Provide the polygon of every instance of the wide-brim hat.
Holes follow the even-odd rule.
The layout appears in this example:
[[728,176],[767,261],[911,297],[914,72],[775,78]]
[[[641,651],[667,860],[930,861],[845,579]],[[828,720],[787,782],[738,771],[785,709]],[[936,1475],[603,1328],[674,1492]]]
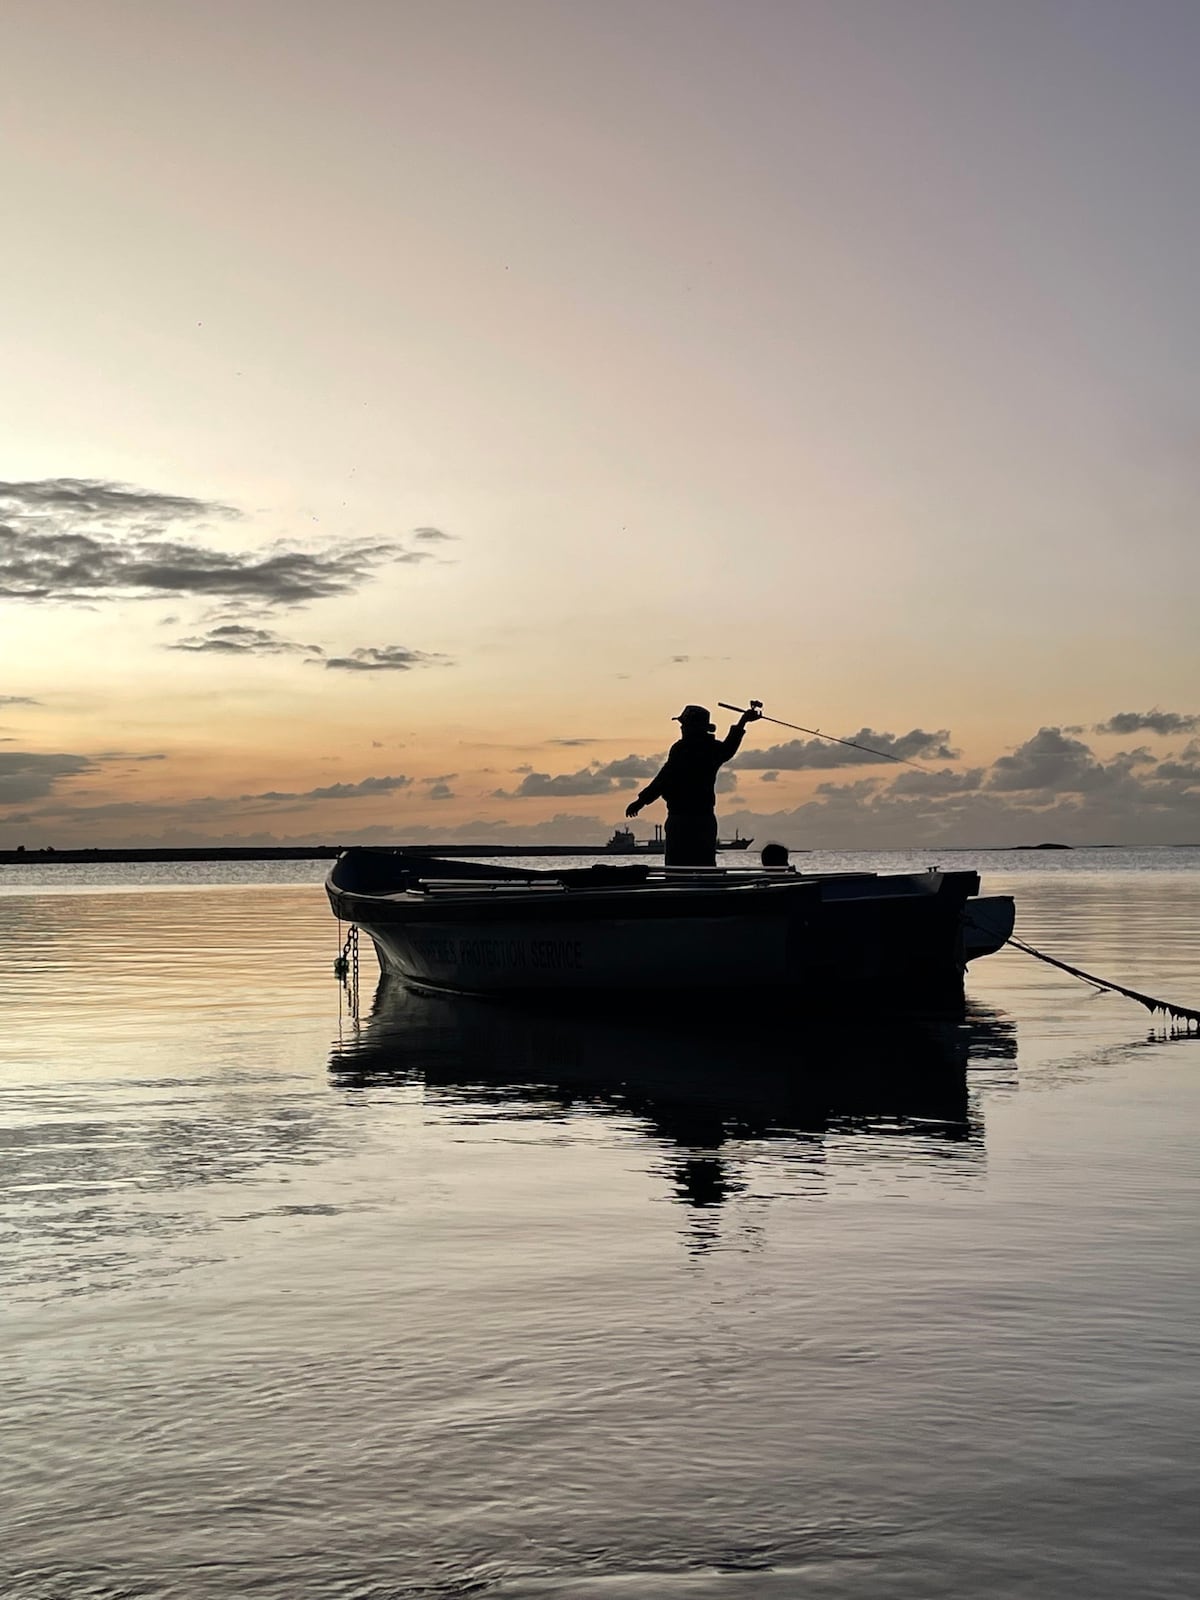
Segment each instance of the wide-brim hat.
[[703,722],[708,732],[715,732],[715,726],[710,719],[710,710],[702,706],[689,704],[685,706],[679,714],[672,718],[684,726]]

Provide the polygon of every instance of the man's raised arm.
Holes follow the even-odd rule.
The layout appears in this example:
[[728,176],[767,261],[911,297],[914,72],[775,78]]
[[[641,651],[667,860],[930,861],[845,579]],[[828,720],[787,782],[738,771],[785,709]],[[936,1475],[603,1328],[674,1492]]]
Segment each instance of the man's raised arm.
[[724,740],[719,743],[718,748],[721,753],[721,764],[729,760],[738,750],[742,742],[747,724],[760,719],[761,713],[752,707],[741,714],[739,721],[732,727]]

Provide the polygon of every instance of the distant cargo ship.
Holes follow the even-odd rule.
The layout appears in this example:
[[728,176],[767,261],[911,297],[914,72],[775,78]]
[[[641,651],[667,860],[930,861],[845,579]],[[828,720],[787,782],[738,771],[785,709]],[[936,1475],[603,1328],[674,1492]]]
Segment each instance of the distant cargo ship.
[[[656,825],[654,839],[639,841],[632,830],[618,827],[606,845],[604,850],[616,854],[652,854],[661,855],[665,853],[665,839],[662,826]],[[717,840],[717,850],[747,850],[753,842],[752,838],[742,837],[736,831],[732,838]]]

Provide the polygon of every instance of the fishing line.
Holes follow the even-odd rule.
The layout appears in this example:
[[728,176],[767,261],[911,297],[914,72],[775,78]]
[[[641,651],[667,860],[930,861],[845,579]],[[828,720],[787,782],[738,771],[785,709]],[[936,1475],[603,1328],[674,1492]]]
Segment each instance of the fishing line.
[[[929,772],[930,768],[918,762],[887,752],[877,750],[854,741],[826,734],[819,730],[808,728],[766,715],[760,710],[762,702],[752,700],[749,706],[759,712],[758,720],[764,720],[783,727],[843,745],[878,758],[912,766],[919,770]],[[744,708],[718,701],[719,708],[745,714]]]

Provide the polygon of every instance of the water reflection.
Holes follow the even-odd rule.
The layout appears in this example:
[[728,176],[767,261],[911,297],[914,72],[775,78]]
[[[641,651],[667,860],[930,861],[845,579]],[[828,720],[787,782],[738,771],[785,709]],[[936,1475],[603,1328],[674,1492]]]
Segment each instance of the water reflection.
[[550,1119],[578,1111],[623,1118],[664,1150],[663,1174],[677,1200],[698,1212],[718,1210],[745,1187],[742,1169],[748,1143],[771,1141],[779,1158],[821,1165],[829,1139],[913,1140],[946,1160],[979,1161],[984,1133],[977,1098],[968,1089],[969,1064],[1015,1069],[1017,1045],[1013,1020],[977,1002],[935,1015],[852,1018],[837,1026],[799,1023],[793,1014],[754,1008],[714,1015],[650,1003],[619,1015],[514,1005],[418,992],[384,978],[362,1027],[347,1027],[332,1050],[329,1069],[338,1086],[353,1093],[384,1085],[417,1087],[466,1120],[517,1115]]

